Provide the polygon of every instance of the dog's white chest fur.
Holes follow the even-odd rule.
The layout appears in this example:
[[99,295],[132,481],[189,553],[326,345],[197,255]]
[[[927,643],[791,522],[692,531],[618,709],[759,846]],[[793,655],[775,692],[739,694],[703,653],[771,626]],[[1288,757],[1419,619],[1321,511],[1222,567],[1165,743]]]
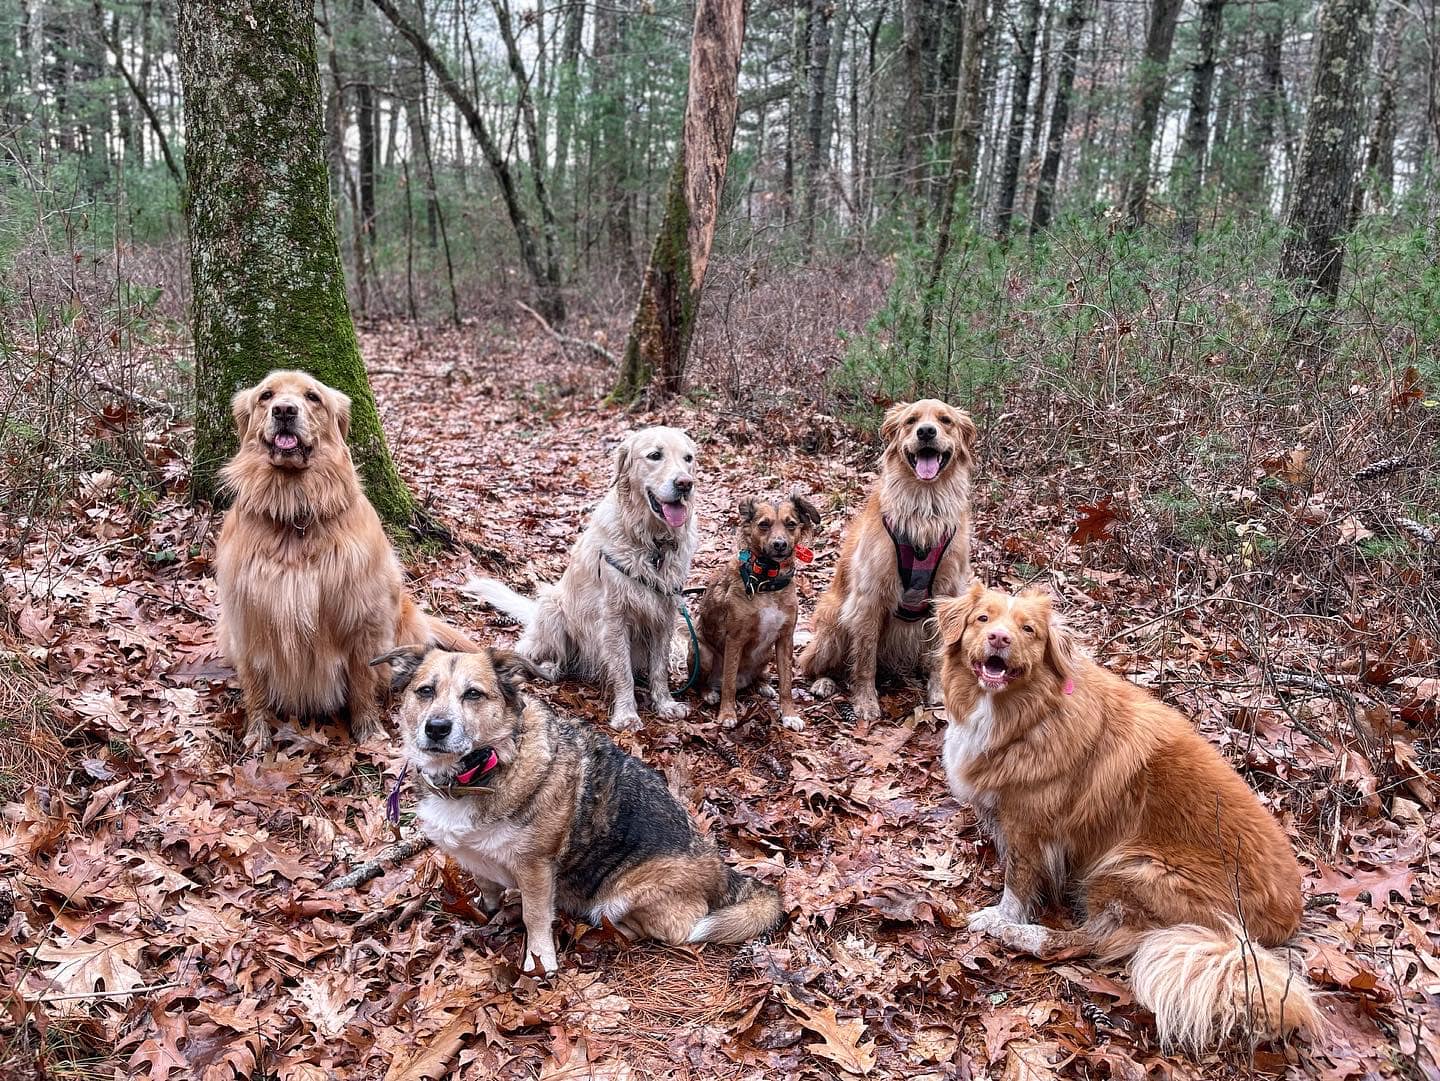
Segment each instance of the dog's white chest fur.
[[971,801],[975,793],[966,779],[967,768],[978,756],[987,750],[992,738],[995,719],[992,695],[983,694],[966,717],[958,721],[952,720],[947,727],[944,741],[943,758],[948,783],[953,795],[960,800]]
[[512,867],[522,831],[509,823],[475,822],[468,801],[450,799],[431,794],[424,799],[417,809],[417,820],[422,830],[441,851],[453,858],[480,880],[511,888],[516,885]]

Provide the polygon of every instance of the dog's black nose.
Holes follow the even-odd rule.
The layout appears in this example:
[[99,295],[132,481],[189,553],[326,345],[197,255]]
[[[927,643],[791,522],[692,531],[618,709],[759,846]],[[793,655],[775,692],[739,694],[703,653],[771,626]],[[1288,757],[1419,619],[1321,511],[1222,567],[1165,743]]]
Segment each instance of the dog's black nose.
[[927,424],[917,427],[917,438],[923,442],[929,442],[935,440],[937,433],[936,426]]
[[428,740],[436,742],[444,740],[452,732],[453,722],[448,718],[429,718],[424,725],[424,732]]
[[694,483],[693,478],[687,476],[683,476],[673,480],[673,485],[676,490],[683,494],[689,494],[693,489]]
[[788,551],[790,546],[788,541],[782,538],[776,538],[769,541],[769,546],[773,554],[779,556],[785,555]]
[[298,408],[296,405],[287,403],[278,403],[272,406],[272,415],[278,419],[294,419],[298,414]]

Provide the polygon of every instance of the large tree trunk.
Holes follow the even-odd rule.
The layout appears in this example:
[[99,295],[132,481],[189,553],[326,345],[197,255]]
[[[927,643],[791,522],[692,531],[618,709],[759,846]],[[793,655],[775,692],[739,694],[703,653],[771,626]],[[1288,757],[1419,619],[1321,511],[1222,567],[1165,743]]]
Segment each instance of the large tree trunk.
[[1180,214],[1177,225],[1177,237],[1183,241],[1193,238],[1197,225],[1196,216],[1200,190],[1204,182],[1206,155],[1209,143],[1211,100],[1215,76],[1217,50],[1226,0],[1201,0],[1200,21],[1196,60],[1193,66],[1190,103],[1177,166],[1180,189]]
[[1287,221],[1288,233],[1281,259],[1281,273],[1298,283],[1303,292],[1314,292],[1332,300],[1337,296],[1343,265],[1343,237],[1355,175],[1356,148],[1363,122],[1363,96],[1358,93],[1370,56],[1376,0],[1324,0],[1318,20],[1319,39],[1309,107]]
[[1137,86],[1136,103],[1129,148],[1124,170],[1121,206],[1126,217],[1132,224],[1139,225],[1144,223],[1149,193],[1150,162],[1159,115],[1167,83],[1167,72],[1182,0],[1152,0]]
[[400,12],[392,0],[372,0],[375,5],[410,43],[435,75],[440,87],[453,102],[471,134],[480,145],[488,166],[500,189],[526,270],[537,291],[537,306],[551,322],[564,321],[565,309],[562,293],[551,281],[538,252],[528,216],[518,194],[508,163],[475,104],[459,85],[447,66],[420,32]]
[[628,337],[620,377],[612,397],[622,401],[634,400],[654,382],[661,397],[680,390],[718,216],[737,113],[737,80],[745,23],[745,0],[697,0],[688,87],[680,147],[668,187],[662,222],[642,285],[636,312]]
[[236,447],[229,398],[276,367],[302,368],[352,398],[351,448],[369,496],[384,521],[398,526],[411,520],[414,505],[390,458],[348,310],[328,183],[312,3],[307,0],[251,0],[243,4],[189,0],[178,7],[177,38],[184,92],[197,395],[193,495],[215,498],[217,469]]
[[1040,6],[1040,0],[1023,0],[1020,24],[1016,31],[1013,64],[1011,109],[1002,163],[996,219],[996,233],[1003,237],[1008,230],[1014,211],[1019,170],[1026,125]]
[[1058,69],[1056,89],[1050,117],[1044,153],[1038,178],[1030,228],[1032,236],[1048,227],[1051,220],[1065,138],[1067,130],[1081,38],[1087,19],[1089,0],[1071,0],[1065,18],[1064,35]]
[[627,285],[639,275],[633,242],[629,164],[632,151],[627,138],[627,117],[624,54],[626,30],[626,12],[618,3],[608,2],[597,6],[595,12],[591,96],[596,103],[599,168],[604,219],[613,255],[627,275]]
[[559,66],[556,112],[556,145],[553,175],[555,188],[562,191],[568,165],[571,137],[575,126],[579,79],[578,75],[584,22],[585,5],[582,0],[569,0],[565,8],[565,27]]
[[1268,190],[1267,179],[1276,142],[1276,134],[1285,109],[1285,92],[1282,62],[1283,56],[1284,8],[1277,4],[1269,13],[1261,43],[1260,87],[1251,106],[1249,137],[1246,142],[1246,166],[1235,185],[1238,192],[1252,205],[1260,203]]

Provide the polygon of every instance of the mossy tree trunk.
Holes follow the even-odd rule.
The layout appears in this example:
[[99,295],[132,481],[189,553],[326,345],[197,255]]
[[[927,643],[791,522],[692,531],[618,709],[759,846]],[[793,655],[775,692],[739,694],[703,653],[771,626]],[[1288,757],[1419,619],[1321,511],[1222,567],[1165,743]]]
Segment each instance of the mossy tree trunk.
[[669,183],[662,222],[642,284],[613,399],[633,402],[653,384],[661,397],[676,393],[681,385],[716,225],[736,122],[738,70],[745,23],[745,0],[697,0],[688,88],[681,142]]
[[312,4],[304,0],[184,0],[178,10],[178,48],[183,82],[196,363],[196,425],[193,494],[199,498],[215,498],[217,470],[236,448],[229,398],[276,368],[301,368],[352,397],[351,449],[369,496],[387,524],[409,523],[415,507],[389,456],[349,311],[329,188]]
[[1356,151],[1364,121],[1365,95],[1361,92],[1370,58],[1376,0],[1324,0],[1318,18],[1318,43],[1310,101],[1287,220],[1288,233],[1281,260],[1281,273],[1299,284],[1303,292],[1319,294],[1333,301],[1339,291],[1344,255],[1344,235],[1356,170]]

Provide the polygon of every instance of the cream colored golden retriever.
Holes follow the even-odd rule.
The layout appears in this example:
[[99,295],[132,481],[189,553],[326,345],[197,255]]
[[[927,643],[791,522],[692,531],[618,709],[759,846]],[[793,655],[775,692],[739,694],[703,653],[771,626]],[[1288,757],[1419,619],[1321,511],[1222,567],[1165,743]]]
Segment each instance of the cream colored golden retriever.
[[671,427],[653,427],[630,433],[616,451],[614,484],[593,512],[590,524],[571,549],[569,565],[557,585],[543,587],[537,599],[526,598],[494,579],[471,579],[464,590],[515,618],[527,628],[515,648],[552,678],[569,676],[589,682],[606,681],[613,695],[611,725],[620,730],[642,728],[635,699],[635,672],[647,677],[652,708],[663,719],[685,718],[688,707],[674,700],[669,688],[669,662],[679,603],[697,541],[697,529],[691,508],[696,472],[696,446],[684,432]]
[[253,751],[268,748],[277,715],[327,716],[347,707],[352,735],[360,743],[383,733],[379,709],[384,680],[367,662],[398,644],[430,642],[455,650],[476,649],[462,634],[421,612],[403,590],[401,568],[376,513],[362,490],[345,441],[349,429],[350,399],[300,371],[277,370],[254,387],[239,391],[231,401],[241,446],[222,472],[222,484],[235,497],[218,539],[216,580],[221,608],[220,645],[239,676],[247,719],[245,742]]
[[903,676],[922,666],[928,674],[927,697],[932,705],[941,701],[940,675],[935,661],[931,597],[957,594],[969,580],[970,480],[977,430],[968,414],[934,398],[893,406],[884,417],[880,432],[885,443],[881,474],[858,518],[847,531],[835,577],[816,608],[813,637],[800,656],[801,675],[814,681],[810,690],[824,698],[836,692],[836,678],[848,676],[851,705],[857,717],[872,721],[880,716],[876,679],[879,666]]

